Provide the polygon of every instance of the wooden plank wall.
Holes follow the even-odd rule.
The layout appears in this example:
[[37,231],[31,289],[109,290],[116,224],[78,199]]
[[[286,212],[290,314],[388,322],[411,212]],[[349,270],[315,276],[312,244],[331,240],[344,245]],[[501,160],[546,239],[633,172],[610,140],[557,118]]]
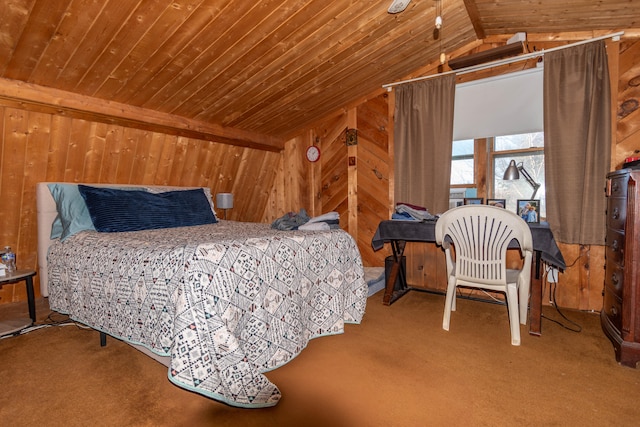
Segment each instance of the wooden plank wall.
[[371,242],[380,221],[388,219],[392,210],[390,200],[393,165],[393,148],[390,144],[393,122],[389,106],[389,94],[386,92],[371,99],[357,107],[357,121],[358,139],[356,159],[357,175],[357,240],[365,266],[383,266],[387,251],[380,250],[374,253],[371,248]]
[[618,65],[619,70],[618,79],[618,101],[616,107],[617,126],[616,131],[616,144],[613,161],[616,166],[621,165],[626,157],[640,156],[640,40],[621,42]]
[[[16,251],[18,268],[37,269],[36,251],[37,241],[35,183],[45,181],[86,182],[132,184],[147,184],[209,187],[214,195],[218,192],[234,192],[234,208],[228,211],[228,218],[246,221],[264,221],[267,210],[278,210],[277,206],[267,206],[271,200],[273,183],[283,167],[282,153],[235,146],[73,118],[57,115],[14,108],[0,104],[0,237],[0,246],[10,245]],[[26,300],[24,286],[5,285],[0,290],[0,303]],[[36,292],[40,284],[36,275]]]
[[[392,129],[390,125],[389,95],[385,93],[374,96],[351,109],[342,111],[317,123],[297,137],[286,143],[283,158],[265,214],[264,221],[270,222],[285,212],[299,212],[302,207],[312,216],[332,211],[338,212],[340,216],[340,225],[356,239],[365,266],[382,266],[387,253],[384,249],[375,253],[371,247],[371,240],[379,222],[390,217],[390,186],[392,170],[392,156],[389,136]],[[309,163],[305,158],[305,149],[311,145],[319,146],[321,154],[319,162]],[[346,146],[346,128],[356,128],[358,132],[357,145]]]
[[294,211],[298,212],[301,206],[308,209],[312,204],[311,190],[309,184],[312,180],[310,176],[313,170],[305,164],[305,150],[308,144],[309,135],[303,135],[286,142],[280,159],[276,167],[276,179],[270,191],[269,198],[264,210],[262,221],[270,223],[285,213]]
[[340,226],[349,232],[349,176],[347,159],[348,151],[345,141],[345,130],[348,126],[348,114],[344,113],[313,127],[312,132],[313,143],[321,149],[321,156],[319,161],[309,165],[314,173],[310,186],[313,190],[314,207],[310,214],[315,215],[332,211],[340,213]]
[[[332,211],[339,212],[341,227],[352,235],[358,244],[365,266],[383,266],[386,251],[374,252],[371,247],[371,240],[380,221],[390,218],[390,176],[392,172],[389,139],[389,108],[388,95],[384,93],[364,102],[357,107],[340,113],[315,125],[306,137],[304,148],[315,143],[321,150],[320,160],[314,164],[306,162],[308,170],[308,202],[290,210],[297,211],[303,206],[313,216]],[[357,144],[348,146],[346,142],[346,130],[356,128],[358,133]]]

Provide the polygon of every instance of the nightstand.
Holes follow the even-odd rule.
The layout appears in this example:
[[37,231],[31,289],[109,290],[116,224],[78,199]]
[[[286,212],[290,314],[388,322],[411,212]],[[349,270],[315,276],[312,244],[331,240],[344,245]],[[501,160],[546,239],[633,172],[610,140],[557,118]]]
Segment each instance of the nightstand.
[[9,320],[0,322],[0,336],[18,332],[23,329],[32,325],[36,320],[35,299],[34,295],[33,278],[37,272],[33,270],[16,270],[15,272],[0,277],[0,288],[4,285],[24,281],[26,286],[28,302],[29,315],[30,319],[22,318]]

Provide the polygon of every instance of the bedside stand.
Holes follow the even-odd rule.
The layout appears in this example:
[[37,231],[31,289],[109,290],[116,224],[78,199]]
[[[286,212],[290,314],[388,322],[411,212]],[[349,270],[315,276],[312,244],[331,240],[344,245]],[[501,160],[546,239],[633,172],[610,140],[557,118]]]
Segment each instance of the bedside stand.
[[0,277],[0,288],[4,285],[24,281],[26,286],[28,302],[29,315],[30,319],[23,318],[4,321],[0,322],[0,336],[6,335],[18,332],[23,329],[32,325],[36,320],[35,301],[33,283],[33,277],[37,272],[33,270],[17,270],[12,273]]

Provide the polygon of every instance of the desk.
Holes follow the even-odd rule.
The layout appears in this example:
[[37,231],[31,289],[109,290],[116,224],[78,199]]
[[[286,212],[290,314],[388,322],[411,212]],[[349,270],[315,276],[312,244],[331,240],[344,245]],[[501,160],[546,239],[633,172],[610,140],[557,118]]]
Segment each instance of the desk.
[[[400,261],[407,241],[412,242],[426,242],[435,243],[435,227],[436,221],[417,221],[387,220],[380,223],[372,240],[372,248],[376,251],[382,248],[385,242],[391,243],[394,261],[387,281],[382,303],[388,306],[412,288],[407,286],[405,273]],[[528,223],[532,233],[534,256],[531,286],[530,309],[530,335],[541,335],[542,288],[541,275],[542,264],[541,260],[561,271],[565,270],[566,264],[547,222]],[[394,296],[394,287],[399,274],[400,276],[401,290]],[[517,248],[515,242],[512,247]]]

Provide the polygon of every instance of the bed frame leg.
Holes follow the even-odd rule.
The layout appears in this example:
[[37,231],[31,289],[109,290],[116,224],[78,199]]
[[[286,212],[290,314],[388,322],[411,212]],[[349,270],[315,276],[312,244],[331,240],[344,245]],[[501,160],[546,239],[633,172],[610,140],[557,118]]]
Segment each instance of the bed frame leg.
[[107,337],[106,333],[102,332],[100,332],[100,346],[102,347],[106,346],[106,341]]

